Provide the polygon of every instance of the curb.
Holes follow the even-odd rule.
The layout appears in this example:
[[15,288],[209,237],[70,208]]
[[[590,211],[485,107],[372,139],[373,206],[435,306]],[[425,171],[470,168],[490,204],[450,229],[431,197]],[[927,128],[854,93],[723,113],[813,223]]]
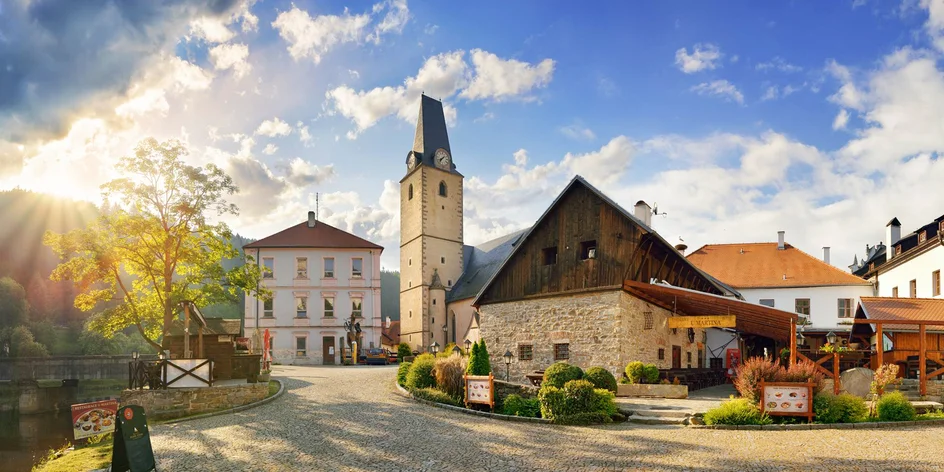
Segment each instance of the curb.
[[881,429],[905,427],[930,426],[944,426],[944,420],[920,420],[918,421],[878,422],[871,422],[840,424],[786,424],[764,425],[689,425],[688,427],[694,429],[737,430],[743,431],[747,430],[756,431],[813,430],[818,430],[867,429]]
[[398,395],[408,398],[421,403],[449,410],[457,411],[468,415],[486,417],[504,421],[528,423],[553,424],[550,419],[540,418],[534,418],[513,416],[486,412],[468,409],[440,403],[418,398],[398,384],[395,383]]
[[239,412],[269,403],[275,400],[284,394],[285,388],[285,383],[278,379],[270,379],[279,383],[279,389],[274,395],[255,402],[224,410],[200,414],[176,419],[160,420],[155,423],[159,424],[172,424],[217,416]]

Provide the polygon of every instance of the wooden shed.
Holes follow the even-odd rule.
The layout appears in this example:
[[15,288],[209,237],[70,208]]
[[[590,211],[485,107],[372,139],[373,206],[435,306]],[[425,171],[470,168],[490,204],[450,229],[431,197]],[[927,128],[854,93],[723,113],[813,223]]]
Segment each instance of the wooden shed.
[[[224,380],[233,378],[233,359],[235,355],[235,339],[240,336],[240,320],[235,320],[219,318],[206,318],[194,315],[190,327],[190,337],[186,336],[184,320],[175,319],[169,331],[170,359],[183,359],[187,358],[204,359],[211,359],[213,363],[213,380]],[[185,340],[189,337],[189,355],[185,348]]]

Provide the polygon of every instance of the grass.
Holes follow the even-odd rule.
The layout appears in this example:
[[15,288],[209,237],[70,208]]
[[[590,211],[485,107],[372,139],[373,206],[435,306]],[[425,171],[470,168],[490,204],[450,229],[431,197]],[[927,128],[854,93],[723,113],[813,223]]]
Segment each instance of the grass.
[[930,412],[918,415],[917,415],[916,419],[919,421],[926,420],[937,420],[944,419],[944,412],[940,411],[933,411],[935,412]]
[[270,380],[268,384],[268,391],[267,398],[272,396],[276,394],[279,390],[280,386],[278,381]]
[[109,439],[87,447],[75,450],[63,455],[59,455],[63,450],[51,451],[45,460],[33,467],[32,472],[63,472],[86,471],[106,468],[111,464],[113,441]]

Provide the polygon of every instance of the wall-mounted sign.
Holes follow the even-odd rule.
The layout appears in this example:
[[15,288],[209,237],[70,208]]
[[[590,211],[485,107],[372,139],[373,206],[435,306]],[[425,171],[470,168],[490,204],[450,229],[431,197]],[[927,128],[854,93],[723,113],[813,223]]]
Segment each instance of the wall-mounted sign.
[[486,404],[494,409],[494,387],[493,376],[491,373],[487,376],[476,376],[464,375],[465,387],[465,403],[467,407],[470,404]]
[[772,382],[768,383],[760,381],[761,397],[760,408],[762,413],[766,413],[773,416],[806,416],[809,422],[813,422],[813,383]]
[[734,328],[736,325],[736,315],[717,315],[715,316],[674,316],[668,318],[668,328],[672,329],[687,328],[708,328],[712,327],[719,328]]
[[114,431],[115,427],[118,404],[117,399],[78,404],[71,405],[74,439],[81,439],[96,435]]

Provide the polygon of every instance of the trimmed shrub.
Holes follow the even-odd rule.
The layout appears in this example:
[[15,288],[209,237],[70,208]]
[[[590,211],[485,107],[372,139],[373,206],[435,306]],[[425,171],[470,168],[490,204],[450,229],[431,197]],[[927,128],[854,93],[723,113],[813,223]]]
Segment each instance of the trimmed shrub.
[[429,401],[456,406],[463,406],[462,402],[446,393],[434,388],[422,388],[411,390],[411,392],[415,397]]
[[634,361],[627,364],[624,371],[629,383],[634,384],[641,383],[645,376],[645,364],[639,361]]
[[593,388],[593,384],[585,380],[571,380],[565,384],[563,388],[559,388],[549,385],[543,385],[538,396],[541,406],[541,415],[557,423],[570,424],[607,423],[618,413],[614,394],[606,390]]
[[777,381],[781,376],[782,369],[775,360],[768,360],[762,357],[751,357],[744,361],[737,369],[737,376],[734,381],[735,387],[741,396],[746,399],[751,403],[757,403],[760,397],[760,391],[759,382],[762,380],[766,382]]
[[657,366],[653,364],[646,364],[644,368],[644,377],[645,383],[650,384],[655,384],[659,382],[659,370]]
[[763,425],[772,423],[768,415],[764,414],[762,415],[758,407],[752,402],[744,398],[732,399],[724,402],[718,407],[708,410],[704,415],[703,419],[706,425]]
[[601,367],[591,367],[584,372],[584,379],[592,383],[594,387],[607,390],[615,393],[617,389],[617,383],[615,377],[607,370]]
[[511,394],[504,398],[503,407],[503,413],[506,415],[526,417],[540,417],[541,409],[540,401],[536,398],[525,398],[515,394]]
[[582,379],[585,375],[580,367],[561,361],[553,364],[545,370],[543,379],[542,386],[546,385],[554,387],[561,388],[569,381]]
[[914,421],[917,415],[914,407],[901,392],[896,391],[882,395],[877,402],[876,407],[879,420],[884,421]]
[[459,356],[451,356],[446,358],[439,358],[435,360],[433,371],[437,388],[455,398],[460,398],[463,396],[464,384],[463,376],[466,368],[466,358]]
[[435,387],[436,383],[432,373],[435,364],[435,360],[431,354],[423,354],[415,359],[409,369],[406,379],[406,388],[412,391],[418,389]]
[[471,348],[466,371],[469,375],[487,375],[491,372],[490,363],[484,339],[473,344]]
[[397,350],[398,354],[398,359],[401,363],[406,357],[413,356],[412,351],[408,343],[402,341],[398,346]]
[[826,424],[839,423],[853,423],[866,421],[868,416],[868,409],[864,400],[856,396],[846,393],[841,394],[837,396],[830,393],[821,393],[814,396],[813,405],[816,421]]
[[406,387],[406,381],[409,370],[412,363],[410,362],[402,362],[399,366],[397,372],[397,383],[401,386]]

